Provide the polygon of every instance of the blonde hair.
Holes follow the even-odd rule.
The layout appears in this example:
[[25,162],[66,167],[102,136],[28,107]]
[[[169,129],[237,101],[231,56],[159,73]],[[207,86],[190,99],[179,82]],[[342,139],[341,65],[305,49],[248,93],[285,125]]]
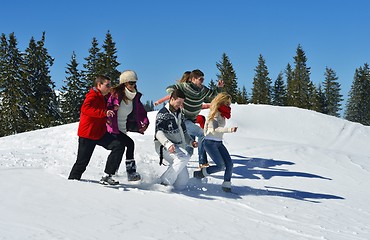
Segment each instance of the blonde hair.
[[218,112],[218,108],[222,105],[230,105],[231,103],[231,97],[228,93],[224,92],[220,92],[211,102],[210,105],[210,109],[208,117],[208,120],[214,119],[215,116]]

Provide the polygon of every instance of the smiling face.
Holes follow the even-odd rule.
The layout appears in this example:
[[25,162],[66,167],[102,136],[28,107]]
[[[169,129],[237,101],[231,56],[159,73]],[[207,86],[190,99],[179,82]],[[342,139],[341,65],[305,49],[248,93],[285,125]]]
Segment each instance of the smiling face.
[[170,99],[170,104],[176,111],[181,108],[183,108],[184,100],[183,98],[178,97],[177,99],[173,98]]

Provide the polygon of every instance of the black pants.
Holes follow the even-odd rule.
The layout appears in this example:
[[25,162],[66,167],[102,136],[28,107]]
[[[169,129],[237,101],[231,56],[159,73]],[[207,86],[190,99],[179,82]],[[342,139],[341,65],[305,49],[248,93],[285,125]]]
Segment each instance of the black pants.
[[83,173],[88,165],[96,145],[101,146],[108,150],[112,150],[107,159],[107,160],[104,172],[108,174],[113,174],[116,172],[117,168],[122,160],[122,158],[124,151],[124,147],[119,140],[116,139],[112,134],[106,133],[101,139],[97,140],[93,140],[79,137],[78,153],[76,162],[73,166],[68,179],[75,179],[80,180]]
[[[118,141],[120,141],[122,145],[126,148],[126,171],[127,173],[131,173],[136,171],[136,165],[134,156],[135,144],[133,140],[127,135],[121,132],[119,133],[121,134],[114,135]],[[120,160],[117,166],[116,170],[117,172],[121,163],[121,162]]]

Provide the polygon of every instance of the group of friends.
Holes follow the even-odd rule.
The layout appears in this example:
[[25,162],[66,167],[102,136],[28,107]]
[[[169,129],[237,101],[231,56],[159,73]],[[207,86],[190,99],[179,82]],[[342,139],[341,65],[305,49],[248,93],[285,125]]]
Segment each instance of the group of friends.
[[[223,134],[237,132],[237,127],[226,127],[226,121],[231,115],[231,95],[221,91],[225,83],[221,80],[218,81],[217,89],[212,90],[203,85],[204,79],[204,74],[201,70],[197,69],[192,71],[186,71],[180,81],[166,88],[167,96],[155,102],[155,106],[168,101],[163,108],[158,111],[155,122],[154,146],[160,160],[160,165],[168,167],[159,179],[159,183],[166,186],[172,186],[176,189],[182,189],[186,187],[189,177],[187,166],[189,160],[193,153],[194,148],[198,148],[199,169],[193,172],[193,176],[200,179],[220,171],[224,171],[224,180],[222,184],[222,190],[230,193],[233,164],[229,153],[223,142]],[[122,161],[123,156],[126,150],[126,158],[125,163],[128,181],[138,181],[142,178],[136,170],[135,151],[135,144],[132,138],[126,132],[136,132],[144,134],[149,124],[147,114],[140,99],[142,95],[137,89],[138,76],[133,70],[127,70],[121,73],[119,84],[113,87],[109,77],[100,75],[96,77],[94,85],[87,94],[81,108],[80,119],[78,130],[78,149],[77,158],[67,179],[74,180],[80,180],[88,165],[96,145],[101,146],[110,151],[100,183],[106,185],[115,185],[120,183],[112,177],[117,173]],[[209,113],[207,117],[200,115],[200,111],[205,108],[209,108]],[[208,160],[207,153],[215,164],[210,165]],[[210,104],[203,103],[207,99],[212,99]]]

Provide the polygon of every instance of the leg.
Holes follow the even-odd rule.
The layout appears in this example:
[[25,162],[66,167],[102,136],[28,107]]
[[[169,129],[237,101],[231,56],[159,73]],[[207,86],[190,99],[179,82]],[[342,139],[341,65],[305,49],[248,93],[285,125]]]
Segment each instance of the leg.
[[178,176],[183,169],[187,167],[187,164],[189,160],[189,156],[185,153],[184,153],[178,148],[176,148],[176,153],[172,154],[165,150],[163,152],[163,156],[170,164],[170,165],[166,171],[162,174],[161,179],[162,183],[166,185],[173,185],[176,181],[178,177]]
[[216,164],[216,165],[211,166],[206,169],[207,174],[210,174],[218,172],[224,170],[226,166],[223,155],[220,150],[220,146],[222,145],[222,142],[218,141],[209,140],[205,140],[204,143],[205,149],[207,153],[208,153],[210,157]]
[[[120,133],[118,136],[118,140],[127,148],[126,153],[126,163],[125,161],[126,167],[126,172],[129,174],[136,172],[136,165],[134,157],[134,153],[135,145],[134,141],[127,135],[123,133]],[[118,168],[117,169],[118,171]]]
[[231,180],[233,168],[233,163],[229,153],[226,147],[222,144],[219,147],[219,151],[222,156],[223,160],[224,160],[225,168],[224,181],[226,182],[230,182]]
[[185,188],[189,179],[189,175],[187,167],[185,166],[182,171],[178,174],[177,178],[173,185],[175,189],[182,190]]
[[117,167],[122,160],[122,157],[125,149],[121,142],[117,140],[114,136],[108,133],[106,133],[103,137],[103,138],[99,140],[97,144],[103,147],[108,150],[111,150],[111,153],[109,154],[104,172],[111,175],[115,174]]
[[197,137],[198,145],[198,150],[199,164],[203,164],[201,165],[208,163],[207,159],[207,155],[205,151],[203,146],[204,136],[203,129],[202,129],[197,125],[191,121],[190,120],[186,120],[185,123],[187,130],[187,131],[191,136],[195,136]]
[[71,170],[70,174],[68,178],[69,179],[73,179],[80,180],[80,179],[88,164],[90,160],[96,145],[96,142],[97,141],[79,137],[79,141],[77,159]]

